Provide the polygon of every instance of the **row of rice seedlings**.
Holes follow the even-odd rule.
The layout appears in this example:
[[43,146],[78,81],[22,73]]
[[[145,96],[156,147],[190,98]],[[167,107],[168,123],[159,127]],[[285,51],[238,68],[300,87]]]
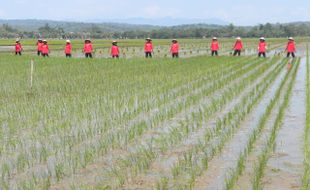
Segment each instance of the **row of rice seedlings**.
[[[252,82],[258,77],[265,71],[263,68],[267,69],[271,65],[264,65],[264,67],[258,70],[261,72],[256,72],[252,75],[247,76],[242,82],[238,83],[233,86],[229,87],[229,90],[226,90],[219,99],[214,99],[210,104],[206,105],[201,105],[200,109],[196,111],[191,113],[184,121],[179,121],[178,127],[170,129],[168,133],[165,133],[157,138],[154,138],[150,140],[154,148],[160,148],[160,152],[165,152],[169,147],[169,146],[178,144],[180,142],[191,133],[195,131],[201,127],[203,120],[211,117],[215,112],[220,110],[226,103],[230,101],[247,86]],[[132,163],[126,159],[122,159],[122,162],[126,162],[127,168],[131,168],[132,172],[126,175],[131,177],[136,175],[138,171],[145,171],[140,168],[136,168],[136,162]],[[123,173],[125,168],[119,168],[119,173]],[[139,156],[140,154],[135,152],[134,155]],[[143,160],[145,161],[152,162],[151,158],[150,160]],[[121,163],[116,165],[122,165]]]
[[[135,132],[130,133],[132,132],[126,132],[124,133],[128,136],[132,136],[132,139],[138,135],[141,135],[143,128],[147,127],[145,123],[139,127],[137,126],[139,128],[135,128]],[[115,137],[115,140],[120,140],[121,138],[116,139]],[[124,145],[125,147],[127,143],[124,143]],[[140,132],[137,132],[138,129]],[[167,114],[166,112],[165,114]],[[127,137],[126,139],[128,139]],[[119,135],[118,136],[119,138]]]
[[[89,159],[88,158],[88,160],[89,160]],[[84,165],[84,164],[83,163],[83,165]]]
[[[196,178],[201,175],[203,171],[207,169],[208,162],[218,153],[220,152],[233,133],[238,127],[238,125],[251,110],[254,105],[260,100],[272,82],[280,72],[279,67],[276,72],[272,73],[261,83],[254,87],[247,97],[246,97],[237,105],[233,109],[233,110],[226,115],[226,119],[225,126],[225,130],[223,127],[222,133],[217,137],[220,139],[215,139],[214,144],[209,141],[216,137],[211,135],[209,130],[207,130],[204,135],[205,137],[205,141],[202,141],[190,149],[195,153],[191,154],[195,157],[193,164],[193,167],[184,167],[184,159],[180,158],[178,162],[170,169],[179,172],[173,172],[179,174],[173,178],[175,178],[174,185],[169,188],[182,189],[192,189]],[[217,125],[217,127],[221,125]]]
[[[205,121],[204,122],[211,118],[213,114],[217,112],[222,109],[222,108],[226,103],[230,102],[241,93],[244,89],[250,85],[256,80],[264,73],[274,64],[275,64],[277,59],[272,59],[270,64],[263,64],[265,65],[257,70],[260,71],[253,74],[251,74],[244,78],[237,84],[232,85],[223,91],[219,97],[213,98],[210,108],[203,106],[199,107],[204,113],[204,117]],[[199,117],[201,113],[197,114],[198,118],[195,117],[195,113],[192,113],[192,118],[190,115],[191,120],[187,119],[185,123],[180,123],[180,127],[171,129],[175,131],[168,136],[164,136],[159,140],[160,144],[160,150],[166,150],[170,148],[185,137],[187,137],[194,130],[190,130],[191,122],[195,125],[198,124],[195,122],[199,121],[199,124],[202,124],[202,121],[196,119],[203,117]],[[181,134],[177,136],[176,134]],[[196,129],[196,127],[193,128]]]
[[254,174],[252,183],[252,187],[254,190],[258,190],[263,188],[263,185],[261,180],[264,174],[264,170],[267,164],[269,156],[271,152],[274,148],[277,135],[278,132],[281,127],[283,118],[285,113],[285,109],[286,109],[289,103],[289,99],[292,93],[292,89],[294,84],[300,60],[299,59],[297,65],[294,66],[294,70],[290,71],[294,73],[292,73],[292,77],[290,81],[289,82],[287,91],[285,94],[284,98],[284,102],[280,105],[278,114],[274,122],[270,137],[269,137],[263,150],[258,159],[258,163],[254,166]]
[[309,47],[307,44],[306,62],[307,66],[306,67],[307,71],[306,72],[306,116],[306,123],[304,137],[304,172],[302,180],[302,190],[306,190],[310,189],[310,143],[310,70],[309,51]]
[[233,189],[233,188],[237,181],[239,176],[241,175],[245,168],[244,165],[246,161],[247,156],[251,153],[254,147],[254,145],[256,141],[260,137],[268,119],[274,107],[279,100],[279,98],[280,94],[289,75],[287,74],[285,78],[282,81],[279,87],[276,92],[275,96],[271,99],[264,113],[260,118],[259,122],[257,126],[253,131],[250,136],[244,151],[240,152],[236,167],[231,170],[225,182],[226,184],[226,189]]

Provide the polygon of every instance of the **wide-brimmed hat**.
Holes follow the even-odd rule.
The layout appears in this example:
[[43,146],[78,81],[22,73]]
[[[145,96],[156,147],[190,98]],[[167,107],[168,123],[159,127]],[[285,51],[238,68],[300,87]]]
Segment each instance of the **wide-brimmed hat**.
[[173,39],[172,42],[177,42],[177,39]]
[[91,40],[89,39],[85,39],[85,42],[91,42]]
[[260,40],[265,41],[265,38],[263,37],[261,37]]
[[66,40],[66,43],[71,43],[71,41],[70,40]]
[[218,40],[217,37],[213,37],[212,40]]
[[16,42],[20,42],[20,39],[18,38],[17,37]]
[[241,40],[241,37],[237,37],[236,40]]
[[148,37],[148,38],[145,39],[148,41],[152,41],[152,39]]
[[46,42],[48,41],[45,39],[41,41]]
[[293,37],[289,37],[288,40],[292,40],[293,42],[294,38]]
[[118,43],[118,42],[114,40],[113,42],[112,40],[112,44],[114,44]]
[[42,41],[42,39],[38,39],[38,41]]

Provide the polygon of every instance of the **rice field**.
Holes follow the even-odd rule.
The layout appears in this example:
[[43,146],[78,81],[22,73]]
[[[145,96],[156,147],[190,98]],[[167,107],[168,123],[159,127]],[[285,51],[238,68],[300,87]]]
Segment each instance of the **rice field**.
[[[25,189],[84,189],[169,190],[232,189],[237,190],[284,189],[297,189],[308,190],[310,186],[310,70],[309,51],[307,42],[299,44],[298,59],[286,59],[281,52],[285,41],[274,39],[267,59],[256,57],[256,41],[250,39],[246,42],[250,48],[245,56],[235,57],[229,55],[231,41],[223,42],[224,56],[210,58],[208,50],[197,52],[200,47],[207,46],[197,40],[186,40],[183,45],[183,52],[193,52],[188,56],[178,59],[165,58],[167,43],[157,48],[161,52],[153,59],[142,59],[139,54],[132,53],[134,48],[137,52],[139,47],[132,41],[124,51],[130,55],[126,59],[112,60],[98,56],[94,59],[64,59],[60,53],[46,59],[34,56],[31,49],[27,50],[23,56],[19,57],[6,52],[0,54],[0,189],[16,190]],[[31,60],[34,60],[34,69],[31,77]],[[55,52],[62,47],[56,44],[53,48]],[[109,48],[97,44],[97,48]],[[5,41],[0,40],[0,44],[5,45]],[[103,45],[109,41],[101,41]]]

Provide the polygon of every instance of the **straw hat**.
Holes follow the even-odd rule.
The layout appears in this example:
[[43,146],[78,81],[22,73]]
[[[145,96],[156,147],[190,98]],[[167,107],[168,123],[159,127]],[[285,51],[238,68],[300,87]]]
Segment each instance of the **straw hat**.
[[293,37],[289,37],[288,40],[292,40],[293,42],[294,38]]
[[237,37],[236,40],[241,40],[241,37]]
[[70,40],[66,40],[66,43],[71,43],[71,41]]
[[265,39],[266,38],[262,37],[259,39],[265,41]]

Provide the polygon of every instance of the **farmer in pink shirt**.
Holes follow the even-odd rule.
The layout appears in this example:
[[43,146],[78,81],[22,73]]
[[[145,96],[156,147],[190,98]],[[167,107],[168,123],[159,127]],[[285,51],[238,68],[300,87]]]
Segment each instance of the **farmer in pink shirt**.
[[117,44],[117,41],[113,41],[112,44],[111,50],[111,54],[112,58],[119,58],[119,48]]
[[92,57],[93,47],[90,39],[86,39],[84,45],[83,51],[84,53],[86,58],[92,58],[93,56]]
[[259,41],[258,50],[258,57],[262,57],[260,56],[266,57],[267,45],[267,44],[264,37],[261,37]]
[[243,50],[243,45],[242,41],[240,37],[238,37],[237,36],[236,41],[233,48],[234,51],[233,56],[236,56],[238,54],[239,57],[241,54],[242,48]]
[[215,37],[213,37],[210,48],[211,50],[211,55],[214,56],[214,55],[218,56],[219,46],[218,39]]
[[15,55],[21,55],[21,53],[23,50],[23,48],[21,44],[19,39],[16,39],[15,50]]
[[38,39],[37,46],[37,54],[39,57],[42,53],[42,47],[43,43],[42,39]]
[[71,58],[72,56],[72,48],[71,41],[70,40],[66,40],[65,50],[64,51],[65,55],[67,58]]
[[285,50],[287,53],[287,57],[290,57],[291,54],[293,58],[295,57],[296,47],[295,42],[293,38],[294,37],[291,37],[287,40],[289,40],[287,44],[287,46]]
[[148,58],[150,58],[148,57],[152,58],[153,48],[153,46],[151,38],[146,38],[145,47],[144,45],[145,57]]
[[172,55],[172,58],[178,58],[179,56],[179,44],[177,40],[175,39],[173,39],[172,42],[171,46],[170,51]]
[[47,43],[47,40],[43,40],[43,45],[41,47],[41,52],[43,57],[49,57],[49,53],[50,53],[49,47]]

